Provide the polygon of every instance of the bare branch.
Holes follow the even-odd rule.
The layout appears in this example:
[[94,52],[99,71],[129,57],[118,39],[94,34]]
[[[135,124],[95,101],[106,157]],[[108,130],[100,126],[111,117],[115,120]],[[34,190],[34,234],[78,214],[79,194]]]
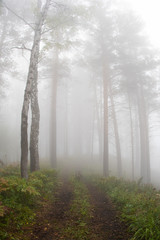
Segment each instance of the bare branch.
[[31,52],[31,49],[25,47],[25,45],[20,46],[22,47],[13,47],[10,49],[15,49],[26,50]]
[[33,29],[31,30],[35,30],[31,24],[27,22],[24,18],[20,16],[15,12],[11,9],[2,1],[1,3],[3,7],[4,7],[13,14],[20,19],[27,25]]
[[51,1],[50,5],[52,6],[62,8],[60,7],[66,8],[66,5],[61,3],[58,3],[54,1]]

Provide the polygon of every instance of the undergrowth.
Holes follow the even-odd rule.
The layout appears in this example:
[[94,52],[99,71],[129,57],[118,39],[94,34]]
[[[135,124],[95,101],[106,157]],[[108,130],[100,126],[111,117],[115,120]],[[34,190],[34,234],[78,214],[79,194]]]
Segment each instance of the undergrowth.
[[52,198],[53,194],[54,188],[56,188],[57,182],[57,173],[53,170],[42,170],[29,174],[29,180],[21,179],[20,176],[19,169],[15,167],[8,167],[0,170],[0,240],[8,239],[13,240],[23,239],[23,232],[24,228],[27,228],[30,224],[34,224],[36,210],[40,207],[43,200],[48,200]]
[[88,224],[91,217],[90,210],[91,207],[89,201],[89,196],[87,188],[84,183],[75,177],[73,177],[71,181],[73,188],[73,199],[69,213],[71,217],[71,221],[68,222],[65,230],[65,234],[67,238],[67,239],[82,240],[88,240],[89,238],[90,233],[89,232]]
[[94,178],[94,183],[100,187],[104,191],[107,193],[115,204],[121,214],[122,220],[124,220],[129,226],[130,231],[134,234],[132,240],[160,240],[160,193],[151,186],[143,185],[139,182],[139,183],[122,180],[118,179],[114,177],[107,178],[109,179],[103,178]]

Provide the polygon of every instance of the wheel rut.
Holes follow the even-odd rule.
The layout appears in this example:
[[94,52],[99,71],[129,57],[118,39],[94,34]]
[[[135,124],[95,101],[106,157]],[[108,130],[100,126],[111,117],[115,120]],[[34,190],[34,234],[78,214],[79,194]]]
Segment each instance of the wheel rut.
[[87,186],[90,204],[90,221],[86,223],[88,227],[89,234],[86,238],[80,237],[76,238],[71,236],[67,237],[65,230],[69,226],[71,226],[67,224],[72,224],[75,226],[74,218],[70,210],[74,199],[73,187],[71,183],[68,179],[63,179],[62,184],[58,191],[56,193],[54,202],[50,203],[46,202],[41,210],[37,215],[35,224],[31,228],[27,240],[61,240],[59,239],[69,240],[128,240],[132,237],[129,233],[126,224],[120,221],[119,215],[110,199],[97,187],[88,181],[80,180]]
[[49,205],[44,206],[42,212],[38,214],[37,218],[36,223],[32,232],[32,237],[29,239],[33,240],[37,239],[38,240],[57,240],[62,239],[61,236],[61,231],[64,227],[66,223],[67,218],[66,214],[70,207],[70,205],[73,195],[71,186],[68,182],[68,181],[64,180],[63,183],[62,187],[60,189],[56,194],[55,198],[55,202]]
[[128,229],[125,223],[121,222],[117,212],[113,204],[109,198],[101,191],[95,186],[89,183],[86,183],[87,185],[90,196],[92,208],[91,228],[91,232],[94,232],[94,238],[93,236],[92,240],[127,240],[131,239],[131,235],[129,234]]

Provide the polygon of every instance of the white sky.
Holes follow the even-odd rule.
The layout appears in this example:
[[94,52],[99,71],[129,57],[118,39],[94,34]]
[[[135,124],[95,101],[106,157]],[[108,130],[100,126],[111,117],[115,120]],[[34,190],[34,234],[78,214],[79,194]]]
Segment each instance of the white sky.
[[133,7],[143,19],[146,24],[146,29],[147,33],[149,36],[152,43],[153,44],[157,47],[160,48],[160,0],[126,0],[126,2],[131,6],[129,7]]

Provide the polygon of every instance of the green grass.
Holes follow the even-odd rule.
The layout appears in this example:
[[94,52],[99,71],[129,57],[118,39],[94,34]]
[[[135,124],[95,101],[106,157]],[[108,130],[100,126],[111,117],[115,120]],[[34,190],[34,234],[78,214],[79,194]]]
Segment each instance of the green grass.
[[100,178],[98,177],[91,180],[108,195],[109,195],[112,200],[115,204],[117,208],[121,213],[122,220],[124,220],[129,226],[130,231],[133,232],[133,236],[132,240],[160,240],[160,193],[151,186],[142,185],[141,183],[131,182],[123,180],[118,179],[114,177],[107,178]]
[[74,194],[72,203],[69,212],[70,217],[71,215],[71,222],[70,220],[67,224],[67,226],[65,229],[65,235],[67,238],[68,239],[81,240],[85,240],[89,239],[90,232],[89,231],[88,224],[90,220],[91,216],[90,212],[91,208],[89,201],[89,197],[87,188],[83,182],[79,181],[76,177],[72,177],[71,181],[74,191],[73,189],[73,194]]
[[47,200],[52,199],[54,195],[53,192],[57,185],[57,173],[53,170],[43,170],[35,172],[29,175],[29,180],[21,179],[20,176],[19,169],[15,167],[8,167],[4,169],[1,169],[0,174],[0,239],[4,240],[5,239],[9,239],[14,240],[23,239],[23,228],[30,225],[30,224],[34,224],[36,214],[36,210],[41,206],[43,200]]

